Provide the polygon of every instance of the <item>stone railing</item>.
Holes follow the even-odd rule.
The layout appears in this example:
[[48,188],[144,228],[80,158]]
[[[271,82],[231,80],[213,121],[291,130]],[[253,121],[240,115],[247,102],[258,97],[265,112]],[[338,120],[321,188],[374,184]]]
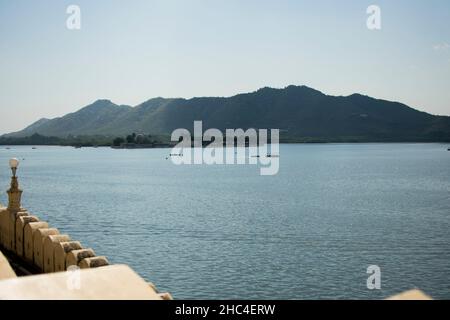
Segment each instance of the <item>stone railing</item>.
[[0,247],[14,256],[18,263],[23,265],[25,269],[29,269],[29,273],[48,273],[65,271],[73,266],[84,268],[91,268],[109,265],[107,258],[103,256],[97,256],[92,248],[84,248],[80,242],[72,240],[69,235],[64,234],[60,234],[59,230],[50,226],[49,223],[42,221],[36,216],[31,214],[23,208],[19,212],[9,211],[6,207],[0,210]]
[[[41,220],[21,206],[22,189],[20,191],[16,172],[19,162],[13,158],[10,163],[13,173],[11,180],[11,186],[7,193],[9,198],[8,208],[0,205],[0,299],[5,298],[103,298],[124,299],[124,292],[136,292],[144,295],[130,294],[132,298],[171,300],[171,296],[167,293],[159,293],[153,284],[147,283],[128,267],[124,266],[109,266],[109,260],[104,256],[97,256],[92,248],[85,248],[80,242],[73,239],[67,234],[61,234],[57,228],[51,227],[49,223]],[[84,294],[83,291],[61,290],[61,283],[69,271],[82,271],[86,269],[96,269],[96,272],[80,273],[92,281],[86,282],[85,293],[101,290],[94,297]],[[10,296],[9,283],[4,283],[13,280],[1,280],[7,278],[15,278],[16,274],[23,275],[56,274],[50,278],[26,277],[28,285],[17,287],[23,289],[24,296]],[[51,295],[51,291],[40,291],[38,281],[44,281],[48,284],[55,283],[54,293],[57,297]],[[117,286],[117,280],[123,279],[122,287]],[[30,296],[28,292],[36,292]],[[131,290],[134,282],[135,289]],[[17,286],[17,281],[12,283]],[[110,291],[116,288],[116,292]],[[58,273],[65,273],[65,276]],[[93,288],[95,282],[96,288]]]

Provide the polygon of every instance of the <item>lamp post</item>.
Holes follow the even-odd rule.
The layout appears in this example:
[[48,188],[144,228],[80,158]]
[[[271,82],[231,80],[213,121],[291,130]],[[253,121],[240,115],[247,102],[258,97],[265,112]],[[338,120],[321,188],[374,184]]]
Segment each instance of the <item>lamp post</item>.
[[10,167],[12,171],[11,183],[10,188],[7,192],[9,201],[8,202],[8,210],[11,212],[17,212],[21,210],[21,200],[22,190],[19,189],[19,185],[17,176],[16,175],[17,169],[19,165],[19,161],[15,158],[11,158],[9,162]]

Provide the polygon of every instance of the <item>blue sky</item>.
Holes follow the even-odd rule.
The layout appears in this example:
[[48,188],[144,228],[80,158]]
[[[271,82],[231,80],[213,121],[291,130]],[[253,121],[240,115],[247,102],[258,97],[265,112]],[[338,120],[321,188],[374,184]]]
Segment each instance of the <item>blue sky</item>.
[[[253,91],[263,86],[284,87],[291,84],[311,86],[327,94],[348,95],[357,92],[384,99],[399,101],[429,113],[450,115],[450,0],[410,1],[318,0],[314,1],[214,0],[143,0],[121,1],[107,0],[69,1],[47,0],[36,1],[0,0],[0,134],[18,130],[42,117],[57,117],[76,110],[100,98],[109,99],[116,103],[134,105],[153,97],[231,96],[237,93]],[[382,30],[368,31],[366,9],[371,3],[381,7]],[[67,30],[66,25],[66,8],[73,3],[81,8],[81,30]]]

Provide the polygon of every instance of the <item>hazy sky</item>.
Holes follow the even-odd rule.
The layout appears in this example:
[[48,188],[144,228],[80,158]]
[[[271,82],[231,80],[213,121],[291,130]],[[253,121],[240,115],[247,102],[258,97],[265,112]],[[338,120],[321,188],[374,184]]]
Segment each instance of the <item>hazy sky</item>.
[[[69,1],[47,0],[34,1],[0,0],[0,134],[18,130],[43,117],[57,117],[76,110],[100,98],[109,99],[116,103],[134,105],[153,97],[227,96],[255,90],[263,86],[284,87],[291,84],[311,86],[327,94],[346,95],[357,92],[380,98],[399,101],[429,113],[450,115],[450,0],[415,1],[407,0],[373,1],[356,0],[352,1],[250,0],[171,0],[151,1],[75,0]],[[366,9],[371,3],[381,7],[382,29],[378,31],[368,30]],[[77,4],[81,10],[81,30],[66,29],[67,6]]]

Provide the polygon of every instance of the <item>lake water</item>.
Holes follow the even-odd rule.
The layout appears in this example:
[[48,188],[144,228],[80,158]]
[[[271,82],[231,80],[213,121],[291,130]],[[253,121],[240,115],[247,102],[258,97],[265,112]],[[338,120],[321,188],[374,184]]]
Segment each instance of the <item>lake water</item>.
[[[106,255],[112,263],[128,263],[144,278],[155,283],[159,289],[171,292],[175,298],[210,299],[379,299],[417,286],[435,298],[450,298],[450,153],[444,144],[318,144],[314,145],[282,145],[280,149],[280,170],[277,176],[260,176],[257,166],[217,166],[195,165],[176,166],[166,158],[171,149],[121,150],[102,148],[38,147],[35,151],[30,147],[0,147],[0,201],[5,204],[10,174],[7,160],[13,156],[22,159],[18,175],[23,192],[23,205],[30,211],[101,255]],[[381,290],[367,290],[367,268],[370,264],[381,267]]]

